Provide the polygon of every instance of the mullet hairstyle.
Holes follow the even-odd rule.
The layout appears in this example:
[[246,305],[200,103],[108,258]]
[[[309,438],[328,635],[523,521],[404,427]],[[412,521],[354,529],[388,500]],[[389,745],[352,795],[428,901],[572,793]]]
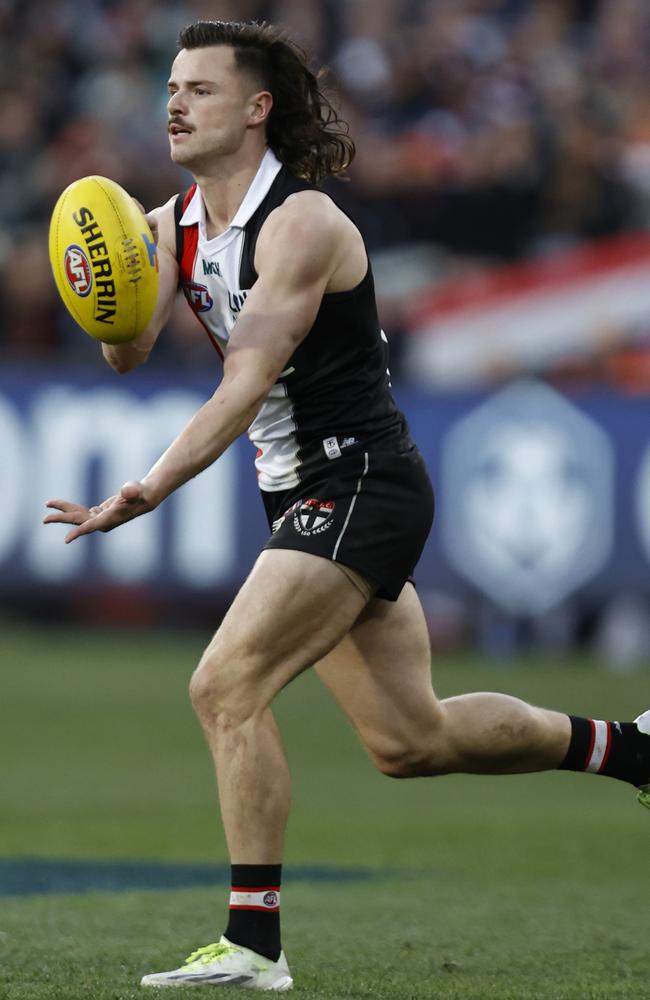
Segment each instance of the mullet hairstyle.
[[215,21],[197,21],[181,30],[178,41],[179,50],[218,46],[232,46],[238,68],[249,75],[273,96],[273,105],[267,121],[267,142],[277,158],[295,175],[316,185],[326,177],[344,172],[354,158],[355,148],[347,123],[340,119],[336,110],[320,86],[324,71],[314,74],[308,67],[306,53],[271,24]]

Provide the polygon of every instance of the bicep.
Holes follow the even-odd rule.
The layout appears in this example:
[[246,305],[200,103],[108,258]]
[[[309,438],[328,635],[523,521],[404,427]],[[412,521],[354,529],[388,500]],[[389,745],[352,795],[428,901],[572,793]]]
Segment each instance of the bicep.
[[257,373],[258,377],[270,386],[277,380],[287,361],[312,327],[322,300],[325,281],[298,285],[273,280],[271,275],[259,277],[248,296],[230,337],[224,365],[224,377],[244,370]]
[[255,361],[265,370],[267,381],[275,381],[286,362],[313,326],[334,267],[335,253],[335,234],[325,219],[296,218],[295,209],[287,216],[279,215],[274,226],[265,225],[260,236],[256,261],[259,277],[250,292],[232,333],[226,358],[226,367],[231,369]]

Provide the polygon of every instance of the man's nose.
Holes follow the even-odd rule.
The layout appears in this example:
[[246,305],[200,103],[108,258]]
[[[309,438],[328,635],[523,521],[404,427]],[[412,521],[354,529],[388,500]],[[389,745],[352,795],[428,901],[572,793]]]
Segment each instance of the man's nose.
[[170,113],[178,113],[183,114],[186,110],[186,104],[179,91],[177,91],[169,97],[167,108]]

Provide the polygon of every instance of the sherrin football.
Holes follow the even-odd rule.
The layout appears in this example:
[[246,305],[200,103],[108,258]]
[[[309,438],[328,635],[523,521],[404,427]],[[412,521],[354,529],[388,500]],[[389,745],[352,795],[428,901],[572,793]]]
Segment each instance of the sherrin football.
[[102,176],[89,176],[74,182],[63,191],[57,202],[52,215],[49,234],[49,256],[57,288],[67,309],[86,333],[106,343],[117,344],[131,340],[146,329],[154,310],[158,291],[158,263],[155,241],[144,216],[128,193],[115,182]]

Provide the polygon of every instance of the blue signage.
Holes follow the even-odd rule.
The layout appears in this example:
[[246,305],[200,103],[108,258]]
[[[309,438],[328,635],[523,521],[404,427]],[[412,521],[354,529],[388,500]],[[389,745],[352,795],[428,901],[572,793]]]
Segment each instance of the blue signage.
[[[395,392],[427,463],[437,494],[438,516],[416,574],[420,589],[432,588],[462,599],[478,595],[515,614],[539,614],[578,592],[600,601],[618,591],[650,594],[650,403],[647,399],[592,392],[568,399],[542,383],[525,380],[491,394],[432,396],[413,390]],[[106,535],[92,536],[65,547],[63,526],[41,524],[46,499],[60,497],[91,505],[114,493],[124,481],[141,477],[215,388],[210,379],[142,370],[123,380],[102,371],[55,375],[49,370],[14,368],[0,373],[0,494],[4,499],[0,525],[0,590],[17,592],[86,582],[231,593],[243,582],[268,534],[254,471],[254,449],[243,437],[218,462],[167,500],[157,511]]]

